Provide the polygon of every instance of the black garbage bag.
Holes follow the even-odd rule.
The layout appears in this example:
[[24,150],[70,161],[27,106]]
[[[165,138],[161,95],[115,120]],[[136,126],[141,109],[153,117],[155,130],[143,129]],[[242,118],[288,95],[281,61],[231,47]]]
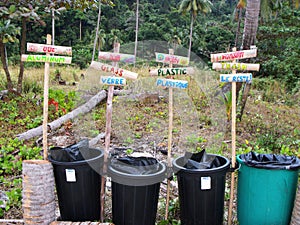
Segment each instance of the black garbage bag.
[[277,169],[294,170],[298,170],[300,167],[300,159],[295,156],[291,156],[272,154],[260,154],[250,151],[252,152],[250,152],[246,154],[242,154],[239,156],[243,162],[247,165],[251,167],[261,168],[270,169]]
[[136,175],[142,175],[153,174],[161,170],[159,163],[155,158],[149,157],[137,157],[125,156],[123,157],[113,157],[110,162],[112,168],[124,173]]
[[85,139],[75,144],[70,145],[64,148],[60,147],[54,147],[50,148],[49,153],[49,155],[53,160],[61,162],[68,162],[81,161],[85,159],[83,158],[87,158],[82,156],[84,155],[85,157],[85,151],[86,153],[88,149],[89,151],[89,144],[88,139]]
[[222,166],[217,156],[215,155],[211,155],[206,153],[205,150],[200,151],[202,152],[196,153],[186,152],[184,156],[184,160],[185,164],[184,167],[188,169],[209,169],[216,168]]

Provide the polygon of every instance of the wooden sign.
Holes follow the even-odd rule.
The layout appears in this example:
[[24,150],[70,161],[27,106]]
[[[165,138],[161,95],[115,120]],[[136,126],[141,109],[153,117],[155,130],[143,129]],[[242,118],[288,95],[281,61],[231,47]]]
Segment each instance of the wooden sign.
[[156,62],[166,63],[170,63],[179,65],[186,66],[189,64],[189,60],[188,57],[179,56],[175,55],[160,53],[155,53],[156,57]]
[[257,49],[249,49],[251,50],[246,50],[231,52],[215,54],[211,54],[211,62],[227,61],[231,61],[237,59],[242,59],[256,57],[257,53]]
[[59,56],[35,55],[30,55],[22,54],[21,59],[21,61],[28,62],[41,62],[54,63],[58,63],[71,64],[72,58],[72,57]]
[[194,69],[191,67],[187,67],[185,68],[165,68],[155,69],[150,71],[150,75],[165,76],[185,75],[189,75],[194,74]]
[[71,56],[72,54],[72,48],[70,47],[61,46],[57,46],[42,44],[31,43],[27,43],[27,51],[31,52],[42,53],[51,53],[61,55],[67,55]]
[[181,80],[167,79],[157,79],[156,84],[157,86],[168,87],[166,88],[171,88],[186,89],[188,86],[188,82],[186,81]]
[[95,69],[98,70],[105,72],[111,72],[111,73],[116,75],[122,77],[129,79],[133,79],[133,80],[137,79],[138,75],[138,74],[127,70],[116,67],[106,64],[104,64],[99,62],[93,61],[90,66],[90,67]]
[[261,64],[255,64],[237,63],[232,63],[224,62],[222,63],[213,63],[213,64],[212,68],[218,70],[231,70],[248,71],[259,71],[260,65]]
[[72,57],[62,56],[51,56],[50,54],[72,55],[72,48],[70,47],[57,46],[51,45],[51,35],[47,34],[47,40],[46,44],[27,43],[27,50],[31,52],[44,53],[46,55],[31,55],[21,54],[21,61],[26,62],[45,62],[44,81],[44,93],[43,116],[43,145],[44,159],[47,160],[48,158],[48,144],[47,140],[48,124],[48,114],[49,80],[49,75],[50,71],[49,64],[52,63],[60,63],[71,64]]
[[133,63],[135,62],[135,56],[133,55],[127,54],[115,53],[107,52],[103,52],[99,51],[98,55],[98,59],[101,60],[106,60],[116,62]]
[[112,76],[114,77],[108,76],[101,76],[100,83],[103,84],[117,86],[122,86],[126,85],[126,79],[122,77],[118,77]]
[[252,79],[252,74],[250,73],[239,73],[235,74],[220,74],[220,81],[223,82],[250,82]]

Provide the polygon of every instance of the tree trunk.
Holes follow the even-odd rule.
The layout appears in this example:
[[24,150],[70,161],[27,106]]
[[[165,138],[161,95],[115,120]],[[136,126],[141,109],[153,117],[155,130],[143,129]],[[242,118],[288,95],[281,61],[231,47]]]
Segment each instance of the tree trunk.
[[8,67],[7,61],[6,58],[6,54],[5,43],[4,45],[2,39],[0,39],[0,48],[1,60],[3,67],[3,69],[5,72],[7,80],[7,87],[8,91],[12,91],[13,87],[13,86],[10,74]]
[[94,61],[95,55],[96,47],[98,36],[99,28],[100,24],[101,12],[101,1],[99,1],[99,5],[98,6],[99,8],[98,13],[98,17],[96,31],[95,37],[94,44],[93,48],[92,61]]
[[193,29],[194,17],[192,13],[191,15],[191,19],[190,30],[189,43],[188,58],[190,60],[191,51],[192,43],[192,39]]
[[82,40],[82,21],[80,18],[79,31],[79,39],[81,43]]
[[46,160],[24,160],[22,164],[22,174],[23,180],[22,187],[22,203],[24,223],[27,224],[49,224],[55,220],[55,184],[52,164]]
[[[260,0],[248,0],[247,2],[245,19],[244,30],[242,45],[242,49],[250,49],[250,45],[254,45],[256,37],[258,26],[259,15],[260,9]],[[244,109],[246,105],[248,95],[250,91],[251,84],[249,83],[245,83],[244,91],[243,94],[242,99],[240,103],[240,109],[237,116],[237,119],[240,120],[242,119]]]
[[290,225],[297,225],[297,224],[299,225],[300,219],[300,183],[298,183],[298,189],[296,194],[295,203],[294,201],[294,206],[291,219]]
[[245,19],[244,30],[242,47],[245,51],[245,49],[250,49],[250,46],[254,44],[255,42],[258,26],[259,15],[260,9],[260,0],[248,0],[247,2]]
[[136,64],[137,53],[138,39],[138,35],[139,19],[139,0],[137,0],[136,3],[136,22],[135,37],[135,47],[134,51],[135,61]]
[[[22,20],[22,27],[21,44],[20,51],[21,55],[24,54],[25,54],[26,38],[26,22],[27,18],[25,17],[23,17]],[[22,61],[20,61],[20,69],[18,79],[17,88],[17,92],[21,94],[22,92],[22,87],[24,71],[24,62]]]
[[[48,128],[49,126],[51,130],[54,130],[58,128],[64,123],[69,120],[73,119],[79,115],[84,114],[88,112],[92,109],[104,99],[107,97],[106,91],[102,90],[98,94],[94,96],[87,102],[79,107],[56,120],[48,124]],[[42,135],[43,130],[42,129],[42,125],[38,127],[34,128],[23,133],[17,135],[18,140],[27,140],[34,137]]]
[[240,26],[242,14],[242,8],[239,8],[238,11],[238,21],[236,33],[235,44],[235,48],[236,46],[238,50],[238,41],[240,33]]

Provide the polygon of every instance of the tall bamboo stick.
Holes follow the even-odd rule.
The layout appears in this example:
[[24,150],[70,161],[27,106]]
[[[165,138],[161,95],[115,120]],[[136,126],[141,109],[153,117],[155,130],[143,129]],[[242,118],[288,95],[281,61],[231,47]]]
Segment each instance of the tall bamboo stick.
[[[232,121],[231,133],[232,139],[232,151],[231,156],[232,164],[232,168],[234,168],[236,163],[236,82],[232,82],[232,113],[231,117]],[[232,212],[234,196],[235,178],[235,173],[234,170],[231,174],[231,178],[230,197],[230,202],[228,212],[228,225],[231,225],[232,221]],[[232,74],[236,74],[236,70],[232,70]],[[234,46],[233,51],[236,51],[236,47],[235,48]],[[237,60],[233,60],[233,63],[237,62],[235,61]]]
[[[47,138],[48,124],[47,126],[48,120],[48,104],[49,86],[49,70],[50,64],[49,62],[45,62],[44,77],[44,96],[43,115],[43,152],[44,160],[47,160],[48,156],[48,145]],[[47,37],[47,41],[46,43],[50,45],[51,43],[51,35],[48,34]],[[45,54],[48,56],[51,54],[49,53]]]
[[[108,89],[107,99],[106,116],[105,140],[104,158],[103,173],[101,185],[101,213],[100,211],[101,222],[105,221],[104,220],[104,210],[105,196],[106,178],[107,168],[107,164],[109,153],[110,142],[111,134],[112,114],[112,110],[113,110],[112,106],[113,96],[114,86],[110,85]],[[114,43],[114,53],[119,53],[120,45],[120,43]],[[113,62],[114,66],[118,66],[116,62]]]
[[[172,141],[173,120],[173,89],[169,87],[169,119],[168,138],[168,150],[167,159],[168,169],[170,169],[172,165],[171,159]],[[165,216],[165,220],[169,219],[168,218],[168,213],[170,194],[170,181],[171,180],[167,179],[167,192],[166,203]],[[174,54],[174,50],[173,49],[169,49],[169,54],[172,55]],[[169,67],[172,68],[172,63],[171,64],[170,62]]]

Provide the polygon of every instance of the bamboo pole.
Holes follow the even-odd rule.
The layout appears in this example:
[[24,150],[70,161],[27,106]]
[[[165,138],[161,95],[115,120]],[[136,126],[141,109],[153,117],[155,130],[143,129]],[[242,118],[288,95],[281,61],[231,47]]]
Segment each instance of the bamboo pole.
[[[173,89],[171,88],[169,88],[169,119],[168,138],[168,144],[167,161],[168,169],[170,169],[172,165],[171,159],[172,141],[173,120]],[[165,220],[169,219],[168,218],[168,213],[170,194],[170,181],[171,180],[167,179],[167,192],[166,203],[165,216]],[[174,54],[174,50],[173,49],[169,49],[169,54],[172,55]],[[172,68],[172,63],[171,64],[170,62],[169,67]]]
[[[236,163],[236,82],[232,82],[232,117],[231,115],[232,123],[231,131],[232,143],[232,151],[231,155],[232,161],[232,168],[234,168]],[[234,170],[231,174],[231,178],[230,195],[230,202],[228,212],[228,225],[231,225],[232,223],[232,212],[234,196],[235,178],[235,173]],[[236,70],[232,70],[232,74],[236,74]],[[235,48],[234,46],[233,51],[236,51],[236,47]],[[233,60],[233,63],[237,62],[235,61],[237,60]]]
[[[104,212],[105,194],[106,180],[107,168],[107,164],[109,153],[110,142],[111,134],[112,114],[112,106],[113,98],[114,86],[110,85],[108,89],[107,99],[106,116],[105,140],[104,158],[103,173],[101,185],[101,213],[100,211],[101,222],[105,221],[104,220]],[[120,45],[120,43],[114,43],[114,53],[119,53]],[[116,61],[115,63],[114,61],[113,66],[117,66],[117,65]]]
[[[44,96],[43,115],[43,154],[44,160],[47,160],[48,156],[48,144],[47,140],[48,122],[48,104],[49,86],[49,70],[50,64],[49,62],[45,62],[44,77]],[[48,34],[47,36],[47,40],[46,44],[51,44],[51,35]],[[47,53],[46,56],[50,56],[50,53]]]

